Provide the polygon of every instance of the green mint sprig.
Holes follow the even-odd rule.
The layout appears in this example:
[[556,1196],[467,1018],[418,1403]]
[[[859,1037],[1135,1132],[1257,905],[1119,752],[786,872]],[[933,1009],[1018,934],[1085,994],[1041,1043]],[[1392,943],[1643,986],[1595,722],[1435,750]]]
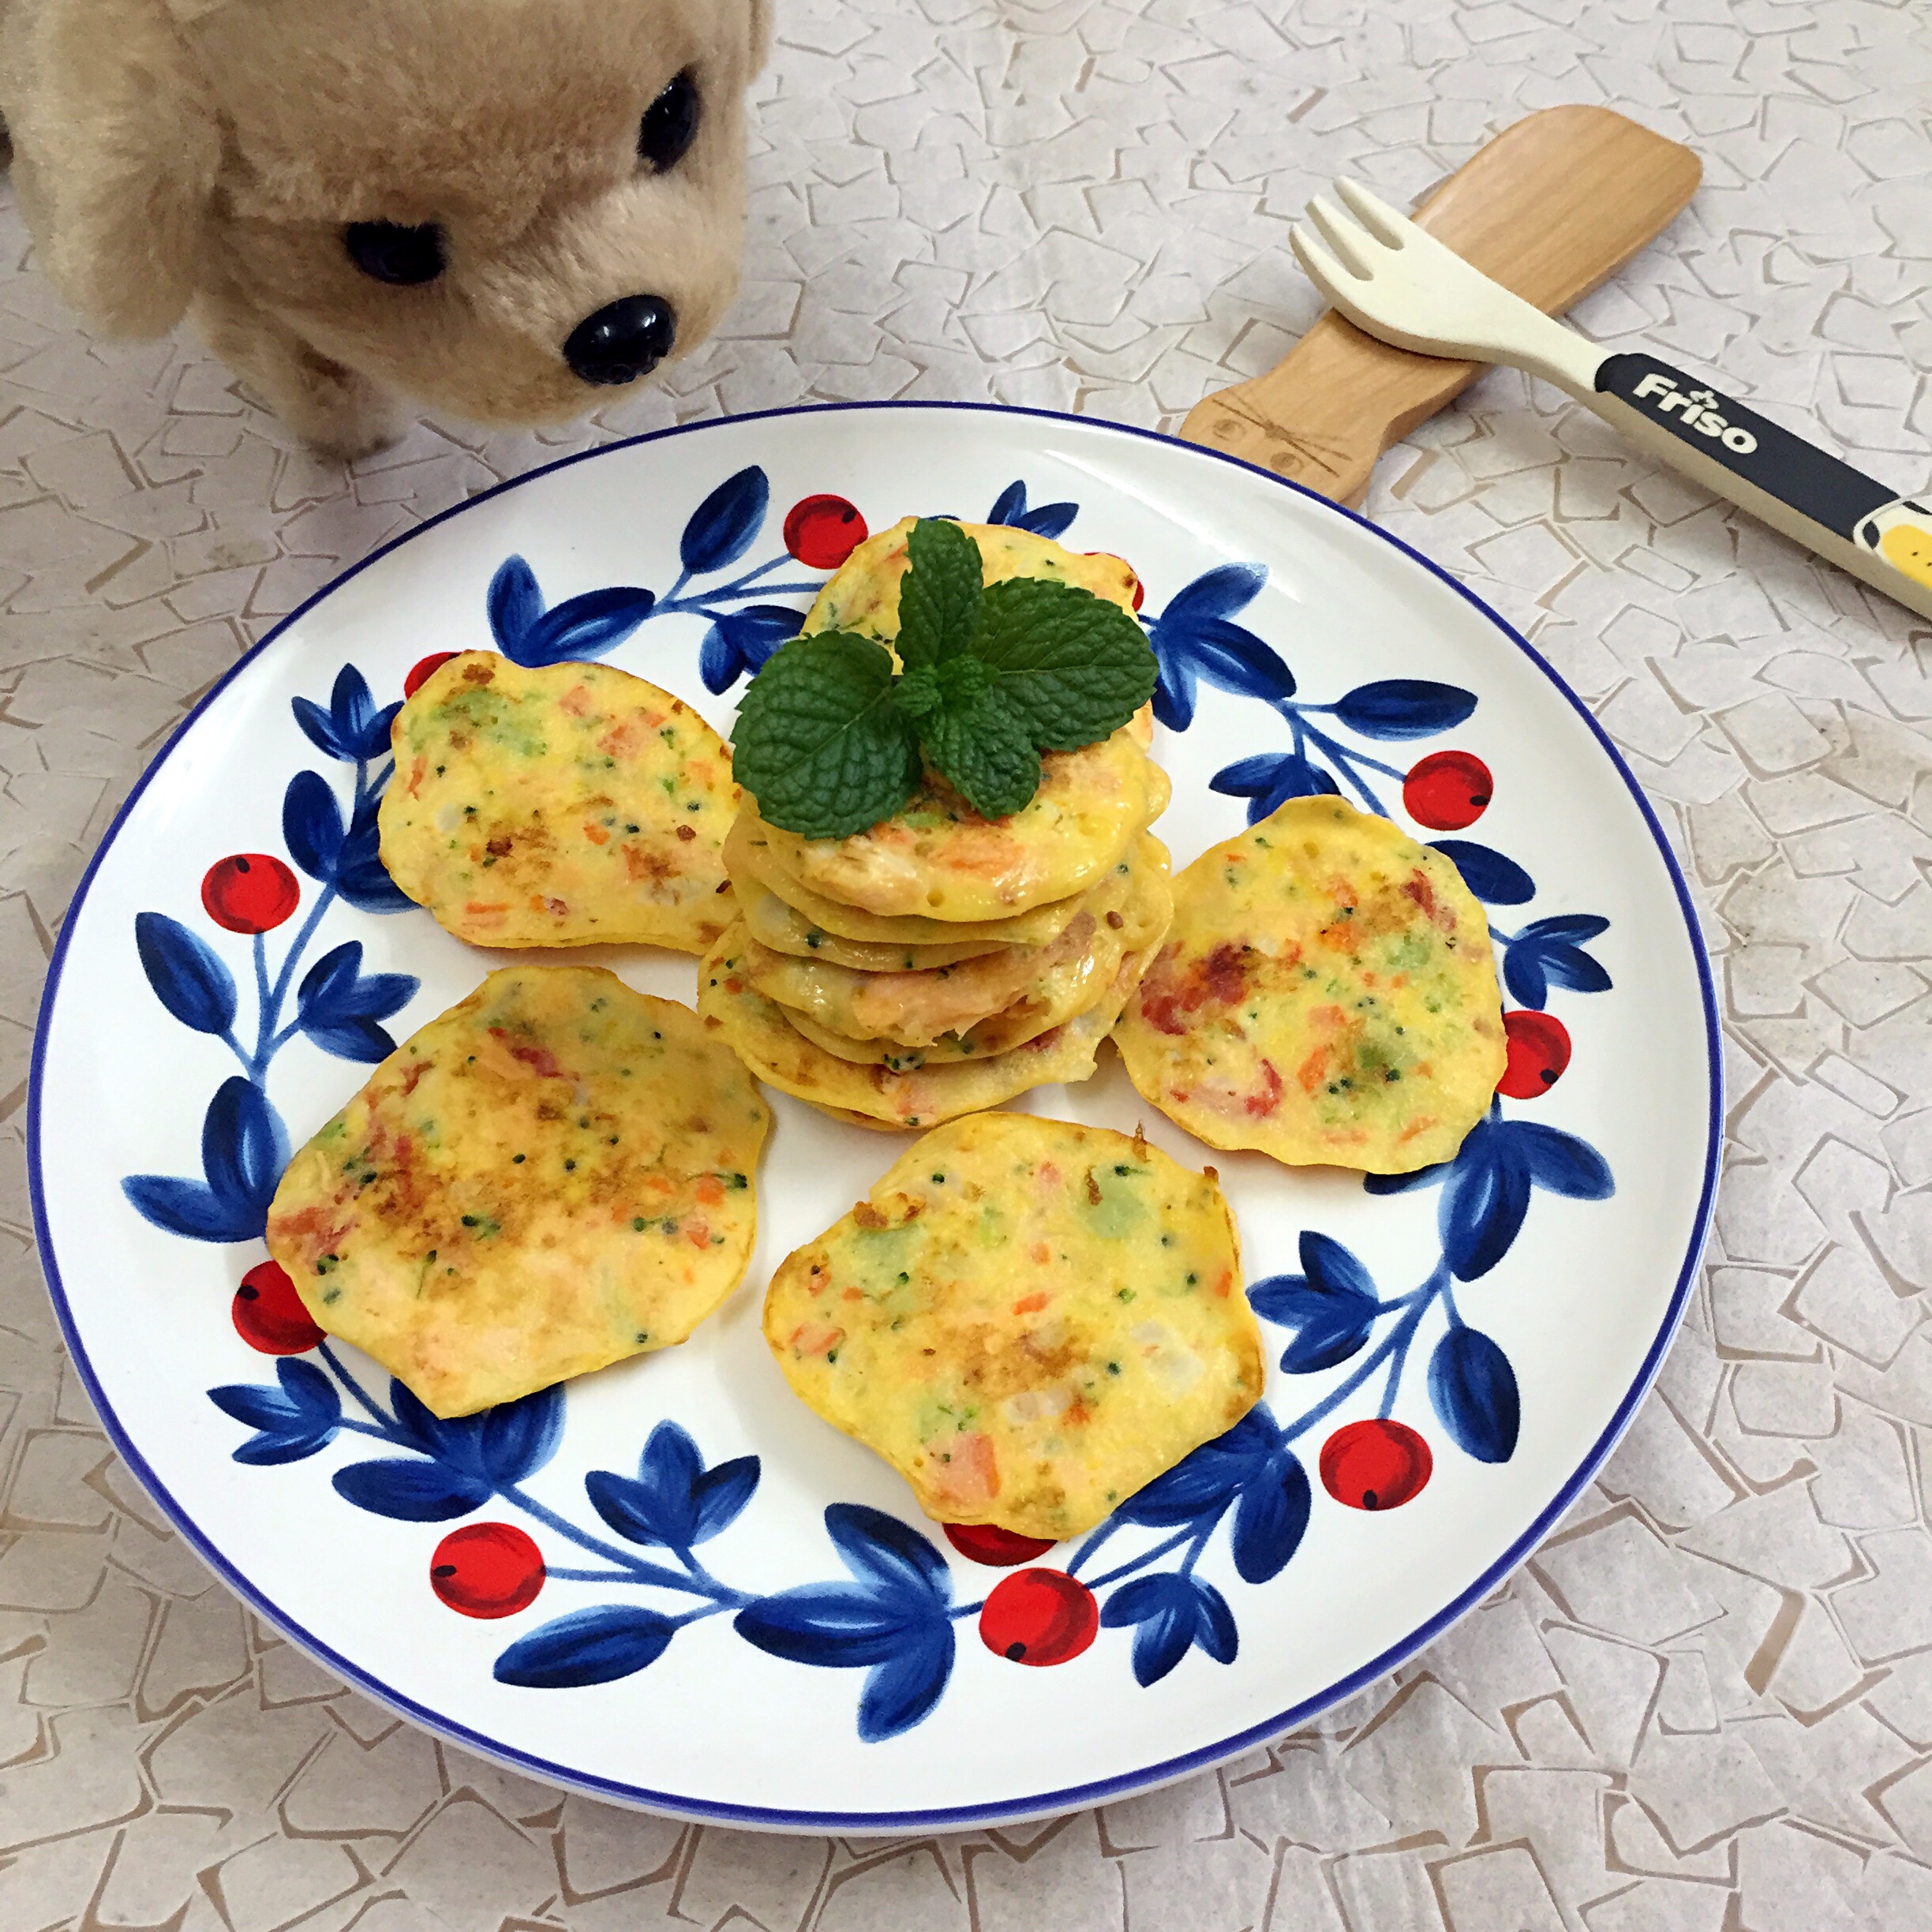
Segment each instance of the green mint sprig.
[[896,646],[903,672],[882,645],[851,633],[829,631],[798,638],[781,647],[746,689],[733,735],[735,774],[769,823],[813,839],[851,837],[904,808],[929,764],[986,818],[1002,818],[1024,807],[1039,788],[1042,751],[1071,750],[1106,737],[1128,721],[1153,693],[1157,665],[1140,623],[1118,606],[1069,583],[1028,577],[985,586],[978,545],[953,522],[921,519],[910,533]]

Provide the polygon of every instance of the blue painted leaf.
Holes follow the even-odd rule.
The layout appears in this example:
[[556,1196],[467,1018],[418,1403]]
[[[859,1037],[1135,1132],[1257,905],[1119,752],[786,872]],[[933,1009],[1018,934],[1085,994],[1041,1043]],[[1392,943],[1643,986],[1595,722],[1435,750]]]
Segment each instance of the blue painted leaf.
[[1211,1584],[1196,1575],[1190,1579],[1196,1597],[1196,1642],[1215,1661],[1226,1665],[1233,1662],[1238,1651],[1238,1633],[1232,1612],[1222,1593]]
[[652,1494],[643,1484],[609,1470],[597,1470],[588,1472],[584,1481],[587,1496],[594,1510],[608,1527],[628,1541],[642,1544],[668,1544],[670,1541],[660,1527]]
[[290,781],[285,793],[283,819],[283,841],[295,863],[310,876],[327,884],[333,880],[341,854],[345,833],[340,808],[332,789],[320,775],[306,770],[298,773]]
[[1576,945],[1559,941],[1548,943],[1544,949],[1545,970],[1550,980],[1574,991],[1596,992],[1609,990],[1612,983],[1608,972],[1591,956]]
[[233,1451],[234,1460],[252,1466],[270,1466],[304,1458],[324,1446],[335,1433],[341,1420],[339,1395],[330,1379],[309,1363],[285,1357],[276,1363],[278,1386],[234,1384],[209,1390],[209,1398],[226,1413],[258,1432]]
[[238,991],[231,972],[203,939],[182,923],[160,912],[137,913],[134,923],[137,949],[144,971],[158,998],[173,1017],[195,1031],[219,1036],[232,1025],[238,1008]]
[[1488,1336],[1465,1325],[1451,1326],[1437,1344],[1430,1362],[1427,1383],[1432,1404],[1449,1436],[1470,1457],[1488,1464],[1509,1461],[1518,1440],[1520,1417],[1518,1388],[1513,1370],[1503,1350]]
[[259,1090],[238,1075],[224,1082],[208,1105],[202,1131],[202,1158],[206,1184],[163,1176],[132,1176],[122,1182],[125,1197],[152,1224],[184,1237],[229,1243],[259,1238],[264,1230],[268,1208],[289,1155],[286,1134],[279,1117]]
[[1472,1130],[1451,1166],[1439,1208],[1439,1226],[1445,1256],[1457,1279],[1475,1280],[1497,1264],[1513,1243],[1526,1215],[1530,1192],[1530,1168],[1500,1121],[1486,1118]]
[[1609,920],[1597,915],[1559,915],[1531,922],[1522,929],[1519,939],[1561,939],[1578,945],[1597,937],[1608,930]]
[[1298,1253],[1309,1282],[1331,1295],[1350,1297],[1380,1306],[1379,1294],[1366,1267],[1344,1245],[1317,1231],[1305,1229],[1299,1237]]
[[1333,1308],[1333,1300],[1324,1290],[1311,1286],[1305,1275],[1282,1274],[1250,1284],[1247,1291],[1251,1305],[1260,1318],[1279,1326],[1298,1328],[1308,1322],[1323,1319]]
[[1252,600],[1267,578],[1264,566],[1230,564],[1204,574],[1185,587],[1148,626],[1159,672],[1153,704],[1157,717],[1170,729],[1185,730],[1193,720],[1197,679],[1241,695],[1276,700],[1294,694],[1294,677],[1277,653],[1245,629],[1227,620]]
[[1165,616],[1150,628],[1150,642],[1155,653],[1159,676],[1153,702],[1157,716],[1171,728],[1186,729],[1194,713],[1196,680],[1237,695],[1275,702],[1293,695],[1296,682],[1286,665],[1270,647],[1244,627],[1224,620],[1209,619],[1182,627]]
[[1409,739],[1429,736],[1461,723],[1472,713],[1477,702],[1474,695],[1458,687],[1427,680],[1399,679],[1372,682],[1350,691],[1332,709],[1339,721],[1360,736],[1384,739]]
[[835,1503],[824,1511],[826,1530],[852,1574],[891,1601],[912,1608],[951,1603],[952,1576],[945,1559],[924,1536],[898,1518],[868,1506]]
[[631,1541],[688,1550],[695,1541],[698,1519],[694,1490],[702,1470],[702,1457],[690,1435],[673,1421],[661,1421],[653,1431],[640,1457],[638,1477],[634,1480],[598,1470],[586,1477],[586,1490],[593,1507],[612,1528]]
[[298,696],[291,698],[291,709],[298,724],[313,744],[326,756],[339,761],[347,755],[335,736],[331,717],[329,710],[305,697]]
[[1446,1178],[1454,1163],[1441,1163],[1403,1174],[1369,1174],[1364,1175],[1364,1191],[1379,1196],[1395,1194],[1440,1184]]
[[1615,1182],[1608,1163],[1595,1149],[1575,1136],[1536,1122],[1514,1121],[1498,1125],[1512,1150],[1527,1170],[1535,1185],[1570,1198],[1592,1200],[1609,1198],[1615,1192]]
[[1367,1342],[1380,1305],[1373,1282],[1361,1263],[1344,1245],[1314,1230],[1304,1230],[1298,1243],[1305,1274],[1270,1278],[1249,1288],[1250,1302],[1261,1318],[1298,1331],[1282,1357],[1282,1368],[1291,1374],[1324,1370],[1352,1357]]
[[361,943],[353,940],[335,948],[315,962],[297,989],[298,1021],[305,1035],[320,1048],[346,1058],[374,1063],[395,1049],[393,1038],[378,1022],[393,1015],[412,998],[419,983],[413,975],[395,974],[361,975]]
[[1231,564],[1215,567],[1191,581],[1168,603],[1159,621],[1178,620],[1184,628],[1204,621],[1231,618],[1250,604],[1267,581],[1267,567],[1258,564]]
[[1019,527],[1050,541],[1062,535],[1078,514],[1078,505],[1070,501],[1059,501],[1041,505],[1027,513]]
[[1297,1549],[1309,1518],[1312,1498],[1309,1481],[1299,1460],[1285,1449],[1241,1491],[1232,1531],[1232,1550],[1237,1573],[1249,1584],[1265,1583],[1281,1571]]
[[[399,702],[378,710],[364,676],[353,664],[345,664],[339,672],[332,689],[329,714],[330,735],[337,747],[332,755],[349,762],[372,760],[385,754],[390,748],[390,726],[401,707]],[[305,720],[303,727],[313,740],[321,744]]]
[[398,1520],[424,1522],[447,1520],[470,1513],[489,1499],[492,1491],[487,1482],[465,1476],[444,1464],[402,1458],[385,1458],[348,1465],[335,1472],[331,1479],[334,1488],[347,1501],[372,1513]]
[[211,1102],[204,1119],[202,1141],[203,1166],[209,1188],[219,1198],[252,1208],[261,1226],[290,1155],[286,1136],[279,1116],[260,1090],[238,1075],[223,1082]]
[[1580,992],[1608,990],[1612,983],[1608,972],[1591,956],[1582,949],[1582,942],[1594,938],[1607,929],[1608,921],[1593,915],[1565,915],[1530,923],[1507,944],[1503,965],[1504,980],[1513,996],[1523,1005],[1539,1009],[1545,1006],[1550,983]]
[[366,1064],[378,1064],[395,1051],[396,1044],[391,1035],[377,1022],[357,1016],[335,1021],[322,1021],[306,1017],[301,1022],[305,1035],[320,1050],[346,1060]]
[[990,526],[1013,526],[1017,518],[1025,515],[1028,494],[1023,480],[1017,479],[1002,491],[987,514],[987,521]]
[[954,1658],[955,1636],[952,1623],[942,1618],[908,1633],[902,1649],[873,1668],[862,1691],[857,1716],[857,1732],[863,1742],[874,1743],[897,1735],[919,1724],[933,1709],[946,1687]]
[[1260,754],[1234,762],[1220,770],[1210,781],[1210,789],[1224,795],[1247,798],[1246,819],[1250,826],[1259,822],[1291,798],[1339,794],[1339,788],[1333,776],[1303,756],[1293,753]]
[[204,1184],[192,1180],[155,1175],[141,1175],[125,1178],[122,1183],[124,1196],[145,1219],[163,1231],[185,1238],[224,1243],[259,1239],[264,1225],[249,1211],[220,1200]]
[[1271,1415],[1264,1405],[1259,1405],[1227,1432],[1200,1447],[1122,1503],[1115,1513],[1121,1521],[1150,1526],[1171,1527],[1196,1522],[1222,1511],[1231,1497],[1275,1451],[1279,1440]]
[[340,848],[335,882],[343,898],[358,910],[375,914],[388,914],[415,910],[415,904],[395,886],[380,860],[379,849],[379,829],[372,813],[369,823],[353,828]]
[[1534,895],[1536,889],[1529,874],[1515,862],[1485,845],[1473,841],[1453,839],[1435,841],[1431,848],[1451,860],[1473,895],[1486,904],[1510,905],[1527,903]]
[[721,695],[741,675],[755,676],[777,650],[798,634],[802,616],[797,611],[775,605],[753,605],[736,612],[716,612],[701,650],[700,672],[708,691]]
[[399,1380],[391,1378],[388,1393],[397,1427],[407,1443],[464,1485],[485,1492],[519,1482],[544,1466],[555,1454],[564,1423],[564,1391],[557,1386],[464,1417],[446,1419],[436,1417]]
[[1160,1680],[1174,1669],[1194,1642],[1197,1609],[1188,1579],[1167,1572],[1133,1578],[1116,1591],[1102,1609],[1100,1621],[1104,1627],[1133,1626],[1133,1666],[1136,1679],[1144,1687]]
[[305,1458],[318,1452],[328,1442],[334,1431],[320,1436],[297,1438],[268,1434],[259,1435],[245,1440],[232,1451],[232,1459],[247,1466],[274,1466]]
[[492,1672],[496,1682],[537,1690],[580,1687],[616,1681],[649,1667],[668,1646],[677,1627],[670,1618],[656,1611],[631,1605],[602,1605],[574,1612],[549,1622],[507,1646],[498,1657]]
[[697,1521],[692,1541],[701,1544],[718,1534],[732,1523],[747,1505],[760,1480],[761,1466],[758,1455],[747,1455],[717,1465],[699,1477],[694,1490]]
[[906,1648],[908,1631],[928,1619],[899,1616],[871,1592],[854,1583],[831,1583],[799,1586],[762,1597],[738,1612],[733,1623],[739,1634],[757,1647],[792,1661],[829,1668],[871,1667],[889,1661]]
[[716,571],[737,560],[747,549],[765,521],[769,500],[769,483],[763,469],[754,464],[736,473],[713,489],[692,513],[683,530],[679,548],[683,569],[693,575]]
[[1281,1367],[1286,1373],[1301,1374],[1322,1371],[1352,1358],[1366,1344],[1372,1331],[1371,1318],[1351,1319],[1346,1309],[1331,1309],[1304,1324],[1281,1355]]
[[743,672],[743,663],[715,619],[707,630],[700,647],[699,675],[706,689],[715,695],[724,693]]
[[482,1473],[476,1421],[474,1417],[445,1420],[435,1417],[400,1380],[392,1377],[389,1385],[390,1403],[397,1425],[410,1444],[432,1458],[447,1461],[465,1474],[481,1479]]
[[1511,994],[1523,1007],[1541,1011],[1547,1004],[1548,986],[1541,949],[1534,942],[1520,940],[1507,945],[1503,955],[1503,979]]
[[523,1481],[550,1462],[561,1439],[564,1421],[564,1390],[558,1384],[508,1402],[498,1404],[467,1420],[477,1424],[477,1462],[483,1476],[497,1487],[505,1487]]
[[545,612],[543,597],[531,569],[522,556],[515,553],[506,558],[493,575],[486,596],[487,617],[498,650],[515,661],[524,638]]
[[529,627],[515,649],[504,653],[526,668],[542,668],[567,661],[590,660],[604,655],[630,635],[648,616],[655,602],[653,592],[631,586],[610,586],[584,593],[566,600],[546,612]]
[[1230,1663],[1238,1650],[1238,1635],[1230,1610],[1219,1590],[1196,1577],[1159,1572],[1134,1578],[1115,1592],[1100,1614],[1103,1626],[1136,1626],[1133,1657],[1136,1679],[1145,1687],[1167,1676],[1195,1642],[1218,1662]]

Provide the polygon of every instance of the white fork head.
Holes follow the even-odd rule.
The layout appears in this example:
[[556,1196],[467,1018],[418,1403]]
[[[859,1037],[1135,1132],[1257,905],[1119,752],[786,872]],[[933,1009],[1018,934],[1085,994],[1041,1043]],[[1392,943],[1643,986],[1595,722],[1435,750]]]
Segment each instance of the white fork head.
[[1307,204],[1309,219],[1322,241],[1299,224],[1290,230],[1290,244],[1306,273],[1339,311],[1365,331],[1395,346],[1421,354],[1507,364],[1527,369],[1574,392],[1589,392],[1599,358],[1584,340],[1500,285],[1357,183],[1341,178],[1335,190],[1355,219],[1320,197]]

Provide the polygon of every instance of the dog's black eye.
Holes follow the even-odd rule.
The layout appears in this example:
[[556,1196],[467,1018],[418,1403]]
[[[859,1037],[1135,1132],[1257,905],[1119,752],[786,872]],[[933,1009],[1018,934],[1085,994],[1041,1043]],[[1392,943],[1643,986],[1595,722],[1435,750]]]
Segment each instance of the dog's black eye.
[[689,149],[697,133],[701,113],[700,95],[693,76],[687,70],[673,77],[644,114],[638,130],[638,150],[641,159],[655,171],[662,172],[675,166]]
[[359,270],[374,279],[389,284],[412,285],[430,282],[443,273],[446,263],[443,230],[435,223],[412,227],[380,221],[350,224],[344,233],[346,250]]

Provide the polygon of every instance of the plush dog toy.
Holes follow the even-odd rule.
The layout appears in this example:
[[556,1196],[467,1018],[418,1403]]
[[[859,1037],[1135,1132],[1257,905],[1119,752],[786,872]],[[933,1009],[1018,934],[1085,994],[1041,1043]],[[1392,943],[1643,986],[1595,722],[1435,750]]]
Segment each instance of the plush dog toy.
[[398,394],[486,424],[525,424],[572,417],[705,336],[735,294],[746,192],[743,93],[766,51],[768,0],[0,0],[0,107],[14,148],[13,174],[40,263],[68,300],[109,334],[158,336],[188,316],[208,344],[301,435],[324,450],[353,456],[394,439],[404,424]]

